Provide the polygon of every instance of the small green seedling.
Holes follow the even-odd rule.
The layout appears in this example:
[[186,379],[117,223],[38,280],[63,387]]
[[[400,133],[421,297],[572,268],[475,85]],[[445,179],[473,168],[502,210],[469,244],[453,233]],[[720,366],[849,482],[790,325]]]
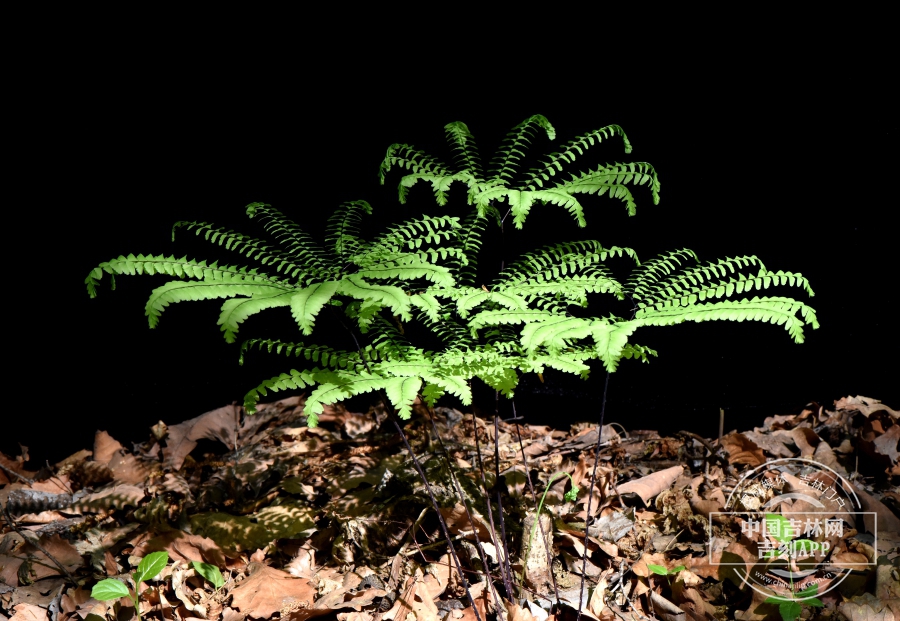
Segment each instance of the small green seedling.
[[667,569],[666,567],[658,565],[652,564],[648,564],[648,568],[652,573],[660,575],[667,576],[671,587],[671,577],[682,571],[686,569],[685,565],[680,565],[671,569]]
[[794,621],[801,615],[802,609],[801,603],[816,607],[823,607],[824,605],[822,601],[816,597],[817,593],[818,585],[814,583],[809,585],[808,587],[788,597],[775,596],[771,596],[766,599],[764,603],[777,604],[783,621]]
[[554,481],[558,479],[562,475],[568,476],[572,484],[572,488],[564,495],[564,500],[571,502],[575,501],[580,490],[574,483],[574,481],[569,473],[561,472],[552,476],[548,482],[539,504],[536,517],[533,526],[529,540],[529,549],[536,531],[540,514],[547,494]]
[[217,590],[224,586],[224,579],[219,568],[213,565],[196,561],[192,561],[192,565],[197,572],[203,577],[207,579]]
[[132,576],[135,587],[133,596],[124,583],[116,579],[105,579],[97,583],[92,589],[91,596],[100,601],[106,601],[118,599],[124,597],[129,597],[133,603],[138,621],[140,621],[139,590],[141,582],[152,580],[161,572],[168,562],[168,555],[166,551],[150,553],[142,559],[137,570]]

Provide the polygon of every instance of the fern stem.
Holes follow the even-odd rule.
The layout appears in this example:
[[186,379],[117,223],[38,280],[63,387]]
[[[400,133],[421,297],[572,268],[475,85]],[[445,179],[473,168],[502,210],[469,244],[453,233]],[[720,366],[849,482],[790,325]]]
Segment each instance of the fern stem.
[[[449,453],[446,448],[435,422],[433,409],[429,408],[429,412],[433,430],[440,446],[447,465],[454,488],[465,510],[474,535],[477,548],[482,559],[483,565],[485,569],[484,575],[490,582],[492,577],[487,568],[487,557],[475,527],[475,522],[467,500],[463,493],[453,468]],[[498,610],[501,608],[499,600],[497,599],[496,590],[491,588]],[[507,598],[512,598],[509,594]]]
[[477,621],[482,621],[475,602],[470,590],[468,581],[463,572],[459,558],[452,543],[451,536],[430,485],[414,453],[386,395],[382,395],[383,402],[412,460],[416,470],[424,484],[438,518],[439,523],[446,539],[449,549],[466,592],[470,604],[473,608]]
[[[604,423],[608,386],[610,374],[608,371],[605,378],[597,443],[595,448],[594,461],[586,508],[585,541],[586,543],[589,536],[588,532],[592,522],[591,515],[591,507],[596,477],[596,473],[601,445],[603,424]],[[585,544],[581,575],[578,613],[575,621],[580,621],[582,614],[582,610],[584,586],[588,548]]]
[[502,501],[500,478],[499,435],[499,391],[495,391],[494,434],[495,441],[494,445],[495,449],[495,481],[494,486],[498,510],[504,556],[504,561],[501,566],[501,572],[503,576],[508,598],[512,598],[512,591],[511,570],[509,562],[508,546],[505,528],[505,522]]

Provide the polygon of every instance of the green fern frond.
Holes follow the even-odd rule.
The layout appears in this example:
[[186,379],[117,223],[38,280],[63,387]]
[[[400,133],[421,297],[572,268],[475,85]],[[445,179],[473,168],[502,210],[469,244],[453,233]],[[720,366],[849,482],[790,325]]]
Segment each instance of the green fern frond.
[[[477,260],[481,249],[483,236],[488,222],[488,217],[477,212],[471,212],[463,221],[461,227],[457,231],[457,244],[466,261],[458,260],[449,262],[450,269],[457,283],[462,286],[474,287],[477,274]],[[499,217],[494,208],[494,213]]]
[[[263,381],[256,387],[247,392],[244,398],[244,407],[248,415],[256,414],[256,406],[261,398],[267,396],[269,391],[276,392],[294,389],[302,389],[315,384],[314,375],[318,369],[301,372],[293,369],[288,373],[284,373]],[[314,422],[311,426],[315,426]],[[317,423],[317,416],[315,420]]]
[[585,338],[593,333],[594,327],[594,321],[581,318],[561,316],[553,316],[540,321],[527,323],[523,328],[521,334],[521,342],[528,354],[532,354],[538,347],[545,347],[549,353],[556,353],[560,350],[569,347],[575,341]]
[[[633,184],[637,186],[649,184],[655,205],[659,203],[659,182],[656,172],[650,164],[643,162],[601,166],[595,170],[583,173],[577,177],[573,175],[570,181],[557,184],[547,190],[559,194],[560,198],[558,204],[563,204],[564,199],[570,202],[576,200],[570,195],[581,193],[600,196],[607,194],[611,198],[619,199],[625,202],[629,215],[636,214],[636,203],[627,185]],[[539,177],[528,189],[538,195],[537,189],[544,185]],[[573,208],[569,210],[578,218],[580,226],[584,218],[576,215],[578,211]]]
[[369,278],[378,279],[395,279],[401,281],[411,281],[422,278],[442,287],[454,287],[454,282],[449,269],[420,259],[418,255],[395,255],[390,255],[394,260],[378,264],[372,264],[358,271],[356,277],[363,279]]
[[539,321],[556,317],[557,314],[542,310],[501,310],[483,311],[478,313],[469,320],[469,327],[473,332],[486,326],[493,326],[503,324],[514,324],[529,323]]
[[435,217],[426,215],[419,218],[407,221],[400,225],[391,227],[384,233],[373,240],[371,244],[371,248],[383,253],[409,251],[421,248],[423,243],[430,243],[438,246],[454,237],[454,231],[460,229],[459,218],[446,216],[442,217]]
[[287,218],[278,210],[265,203],[255,202],[247,205],[246,210],[248,217],[253,218],[259,216],[265,230],[273,236],[289,255],[295,258],[295,263],[308,265],[311,271],[325,274],[332,278],[335,272],[335,266],[329,265],[333,261],[311,237],[295,223]]
[[341,282],[333,281],[315,284],[293,293],[289,300],[292,315],[304,335],[311,335],[315,322],[315,318],[324,306],[328,303],[338,290]]
[[614,135],[620,135],[623,139],[626,154],[631,153],[632,149],[631,145],[620,126],[616,125],[611,125],[589,132],[568,142],[562,152],[551,154],[541,167],[533,168],[524,186],[530,189],[541,186],[541,180],[545,181],[558,172],[562,171],[565,164],[573,163],[578,157],[582,155],[591,147],[599,144],[605,139]]
[[359,254],[365,243],[360,237],[360,231],[363,215],[372,213],[372,206],[367,201],[349,201],[341,204],[335,212],[328,219],[325,238],[327,246],[336,254],[340,261],[348,262],[353,255]]
[[802,303],[791,298],[777,297],[753,297],[752,299],[728,300],[674,307],[638,309],[634,319],[642,325],[673,325],[687,321],[699,322],[715,320],[742,321],[761,321],[784,326],[796,343],[804,342],[803,326],[807,323],[816,330],[819,326],[814,310]]
[[[192,281],[171,281],[153,290],[145,306],[145,311],[150,327],[154,328],[158,325],[161,314],[169,304],[177,303],[185,301],[194,301],[232,298],[238,296],[250,296],[254,295],[269,296],[275,296],[291,290],[285,287],[276,287],[252,280],[224,278],[216,282]],[[231,328],[237,330],[236,324],[226,329],[226,340]]]
[[409,296],[399,287],[387,285],[377,285],[366,282],[361,276],[353,274],[341,279],[338,289],[339,293],[370,303],[375,303],[391,309],[392,314],[400,316],[404,320],[408,320],[410,316],[410,305]]
[[[597,264],[605,261],[610,258],[627,256],[639,264],[636,253],[631,248],[614,246],[606,249],[597,240],[585,240],[550,245],[533,252],[526,253],[502,271],[494,282],[496,287],[502,282],[514,284],[527,282],[542,278],[546,279],[578,274],[590,269],[606,270]],[[604,270],[593,275],[607,275]]]
[[440,321],[442,306],[439,301],[434,295],[427,293],[419,293],[409,297],[410,304],[415,307],[425,315],[430,321],[435,322]]
[[311,271],[317,276],[321,277],[323,270],[311,270],[296,264],[294,258],[260,240],[247,236],[203,222],[193,222],[179,221],[173,227],[173,242],[176,229],[183,227],[188,231],[192,231],[198,236],[203,236],[206,241],[224,247],[228,250],[236,252],[265,265],[272,264],[279,273],[283,272],[294,279],[300,279],[309,276]]
[[422,173],[438,176],[449,176],[453,174],[447,165],[411,145],[395,143],[389,147],[379,170],[379,178],[382,185],[385,181],[386,174],[394,165],[417,174]]
[[683,262],[689,259],[698,264],[700,260],[691,249],[679,249],[660,254],[656,257],[641,264],[626,281],[626,287],[631,291],[634,298],[640,300],[649,295],[655,290],[655,283],[677,270]]
[[[455,319],[451,313],[442,313],[436,319],[424,311],[420,310],[416,317],[425,324],[446,346],[473,347],[477,345],[477,341],[473,339],[468,328],[460,322]],[[416,303],[411,296],[411,302]]]
[[268,339],[250,339],[242,343],[240,359],[240,364],[243,364],[245,353],[255,347],[262,351],[288,356],[302,357],[307,360],[327,368],[360,371],[365,369],[364,360],[368,362],[376,362],[382,359],[379,353],[370,347],[364,348],[361,355],[357,352],[348,352],[321,345],[311,345]]
[[256,270],[233,266],[220,266],[215,262],[209,264],[205,261],[190,260],[185,257],[176,260],[173,256],[153,255],[137,255],[129,254],[100,264],[89,273],[85,280],[88,293],[91,298],[96,297],[98,285],[104,273],[111,274],[111,289],[115,288],[115,275],[152,275],[156,274],[174,276],[180,278],[191,278],[218,283],[226,279],[242,279],[279,286],[284,286],[280,279],[258,274]]
[[534,115],[518,125],[508,133],[493,159],[490,176],[496,180],[505,183],[510,183],[517,171],[517,166],[523,157],[525,149],[531,138],[538,129],[544,129],[549,139],[554,140],[556,136],[555,129],[543,115]]
[[417,397],[423,381],[415,375],[410,377],[395,377],[390,379],[385,383],[384,388],[386,395],[391,402],[396,412],[401,419],[407,420],[411,418],[412,410],[412,406]]
[[266,294],[254,293],[249,298],[245,297],[226,300],[223,304],[218,322],[228,343],[233,343],[240,324],[250,316],[270,308],[280,307],[289,305],[294,292],[277,289]]
[[509,291],[489,291],[471,288],[464,290],[460,288],[462,295],[456,299],[456,307],[460,317],[465,318],[468,316],[470,310],[475,307],[485,303],[493,303],[515,311],[526,310],[528,305],[525,299]]
[[474,137],[464,122],[452,122],[444,126],[447,140],[455,154],[456,163],[460,171],[466,172],[479,182],[483,179],[483,174],[481,162]]

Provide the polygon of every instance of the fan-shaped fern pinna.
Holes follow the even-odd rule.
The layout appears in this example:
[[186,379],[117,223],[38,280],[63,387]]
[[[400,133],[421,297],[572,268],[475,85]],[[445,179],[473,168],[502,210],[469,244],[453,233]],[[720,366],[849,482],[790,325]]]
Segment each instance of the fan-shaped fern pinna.
[[[104,274],[116,275],[165,274],[175,278],[152,291],[144,310],[153,328],[168,304],[189,300],[224,299],[218,322],[227,341],[233,342],[243,321],[262,310],[288,306],[302,335],[311,336],[324,306],[339,307],[360,333],[356,351],[337,350],[324,345],[273,339],[253,339],[243,342],[242,353],[251,348],[303,358],[307,365],[264,381],[246,394],[245,407],[251,414],[258,399],[269,391],[315,387],[305,402],[309,426],[315,425],[324,405],[370,391],[382,391],[401,417],[408,418],[417,396],[431,404],[446,392],[471,402],[471,380],[477,378],[510,397],[522,373],[555,369],[587,377],[590,360],[599,360],[612,372],[623,357],[645,360],[655,351],[629,341],[638,327],[710,320],[756,320],[784,325],[796,342],[802,342],[805,323],[818,327],[813,309],[791,298],[749,296],[772,285],[800,286],[813,295],[802,275],[768,271],[755,256],[737,257],[701,264],[690,250],[676,250],[641,264],[633,250],[585,240],[554,244],[520,257],[488,282],[477,282],[475,266],[483,235],[505,201],[517,227],[522,226],[534,202],[563,205],[582,226],[586,220],[577,193],[604,194],[623,200],[631,214],[635,203],[628,186],[648,185],[656,202],[660,186],[652,167],[645,163],[605,165],[553,185],[551,178],[604,137],[620,136],[630,152],[628,140],[619,126],[609,126],[574,139],[523,176],[519,171],[524,146],[539,128],[552,139],[556,133],[545,117],[533,116],[511,131],[485,174],[470,132],[462,122],[447,125],[447,135],[457,156],[455,169],[407,145],[392,145],[382,165],[382,179],[395,165],[409,171],[400,181],[400,201],[419,180],[431,181],[438,205],[444,205],[451,182],[465,182],[472,211],[464,218],[424,215],[391,227],[369,241],[360,235],[362,219],[373,210],[364,200],[342,204],[329,219],[323,246],[270,205],[255,202],[247,206],[248,217],[260,218],[272,244],[199,221],[175,224],[259,264],[252,268],[155,255],[120,256],[93,269],[85,280],[91,297]],[[589,315],[584,309],[597,293],[632,302],[628,317]],[[408,340],[404,323],[419,322],[439,338],[440,345],[427,349]],[[618,280],[606,263],[611,257],[626,257],[636,265],[629,276]]]

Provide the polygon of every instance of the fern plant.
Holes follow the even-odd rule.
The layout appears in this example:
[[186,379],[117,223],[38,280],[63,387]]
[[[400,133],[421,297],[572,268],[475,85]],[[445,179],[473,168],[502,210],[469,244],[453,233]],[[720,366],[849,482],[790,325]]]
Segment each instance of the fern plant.
[[[356,349],[344,350],[301,340],[251,339],[244,342],[241,355],[252,348],[303,359],[302,367],[265,380],[246,394],[245,409],[252,414],[259,399],[270,391],[312,388],[305,406],[309,426],[315,426],[324,405],[372,391],[382,392],[401,418],[409,418],[417,396],[431,405],[444,394],[456,395],[465,405],[472,401],[471,382],[475,377],[511,398],[522,373],[543,373],[547,368],[587,376],[595,359],[612,373],[623,358],[646,360],[657,352],[630,341],[638,327],[713,320],[762,321],[783,325],[796,342],[802,342],[804,325],[818,326],[813,309],[791,298],[750,295],[774,285],[799,286],[812,295],[808,282],[799,274],[769,271],[755,256],[735,257],[702,264],[691,250],[676,250],[641,264],[634,250],[583,240],[553,244],[520,257],[489,281],[479,282],[475,268],[485,233],[504,217],[498,209],[504,206],[520,229],[534,203],[563,205],[582,226],[586,222],[578,194],[605,194],[623,201],[631,214],[636,206],[629,186],[647,185],[656,203],[660,186],[653,167],[644,163],[603,165],[560,182],[553,178],[599,141],[617,135],[631,148],[622,129],[614,124],[574,139],[526,173],[520,171],[525,145],[542,129],[551,140],[556,132],[544,116],[534,116],[512,129],[485,173],[471,134],[463,123],[451,123],[445,130],[456,156],[453,168],[408,145],[392,145],[381,167],[382,179],[395,166],[408,172],[399,182],[401,202],[420,180],[431,182],[438,205],[446,205],[449,186],[456,180],[466,184],[471,212],[463,218],[424,215],[399,224],[368,240],[360,234],[363,218],[373,210],[364,200],[345,203],[330,217],[322,245],[269,204],[248,204],[247,216],[260,219],[272,243],[197,221],[175,224],[258,264],[252,268],[155,255],[127,255],[98,265],[85,280],[91,297],[105,274],[116,275],[165,274],[175,278],[153,290],[144,310],[153,328],[168,305],[187,300],[224,299],[218,322],[227,341],[235,342],[241,322],[268,308],[289,307],[301,335],[312,336],[318,318],[327,305],[355,326]],[[632,304],[626,316],[590,314],[586,309],[601,295]],[[412,343],[404,326],[421,323],[440,343]],[[607,262],[615,257],[633,261],[634,269],[624,278],[617,278]]]

